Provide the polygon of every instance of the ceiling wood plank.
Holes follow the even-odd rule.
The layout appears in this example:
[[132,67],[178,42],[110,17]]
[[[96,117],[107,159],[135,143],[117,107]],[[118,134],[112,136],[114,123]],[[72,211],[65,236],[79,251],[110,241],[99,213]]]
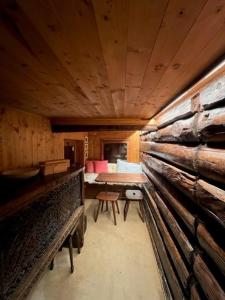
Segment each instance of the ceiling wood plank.
[[137,113],[136,108],[140,107],[140,103],[136,101],[138,95],[140,91],[143,78],[145,74],[145,71],[152,53],[161,24],[164,13],[167,6],[167,0],[156,0],[152,1],[146,0],[141,1],[137,0],[130,0],[129,13],[128,40],[127,65],[126,76],[126,92],[125,105],[126,109],[125,113],[126,115]]
[[81,94],[89,100],[89,104],[94,106],[98,112],[97,115],[102,115],[113,114],[111,102],[111,95],[109,91],[104,70],[104,63],[102,60],[100,45],[97,36],[97,30],[94,17],[93,9],[90,1],[58,1],[38,0],[36,1],[22,0],[21,5],[24,11],[28,15],[32,15],[33,24],[37,29],[55,53],[55,54],[80,87]]
[[125,89],[126,71],[127,40],[129,0],[117,0],[109,1],[93,0],[93,4],[95,12],[96,20],[99,32],[99,35],[102,47],[104,59],[106,64],[108,78],[116,115],[118,117],[124,114],[124,110]]
[[[159,105],[157,97],[151,97],[152,93],[164,74],[171,64],[174,57],[189,31],[195,22],[206,2],[206,0],[192,0],[188,1],[184,0],[170,0],[162,22],[152,55],[145,73],[141,87],[141,90],[136,101],[141,103],[142,108],[141,112],[150,115],[157,111]],[[177,68],[176,64],[172,65],[173,69]]]
[[172,61],[169,67],[163,75],[160,81],[150,97],[150,101],[157,99],[158,103],[161,106],[183,89],[187,83],[193,80],[198,75],[218,57],[224,53],[225,45],[225,41],[222,37],[224,33],[225,6],[225,2],[220,0],[209,0],[202,10],[201,13],[195,23],[192,27]]
[[65,1],[57,0],[6,0],[0,7],[0,76],[1,104],[10,106],[51,117],[102,118],[128,118],[148,119],[191,84],[206,69],[225,52],[224,28],[225,10],[225,0],[151,0],[111,0],[107,1],[95,0],[69,0]]

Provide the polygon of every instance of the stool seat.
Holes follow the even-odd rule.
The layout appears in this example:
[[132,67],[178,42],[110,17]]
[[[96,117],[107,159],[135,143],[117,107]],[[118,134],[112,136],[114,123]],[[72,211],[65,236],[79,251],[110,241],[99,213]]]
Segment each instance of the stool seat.
[[96,197],[99,201],[98,207],[97,209],[97,213],[95,218],[95,222],[97,222],[99,211],[101,205],[101,211],[103,211],[104,202],[105,204],[106,202],[106,210],[108,210],[108,202],[111,202],[112,206],[113,213],[114,219],[114,225],[116,225],[116,220],[115,205],[116,205],[118,213],[120,213],[119,210],[118,201],[117,201],[119,197],[119,193],[115,192],[109,192],[103,191],[105,192],[99,192]]
[[119,193],[115,192],[99,192],[96,197],[98,200],[107,201],[117,201],[119,197]]

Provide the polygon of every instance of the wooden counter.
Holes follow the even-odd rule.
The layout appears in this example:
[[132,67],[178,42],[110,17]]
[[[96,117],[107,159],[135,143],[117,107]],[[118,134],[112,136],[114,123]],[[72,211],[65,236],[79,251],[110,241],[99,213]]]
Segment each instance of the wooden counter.
[[77,224],[82,220],[84,211],[83,198],[83,168],[54,177],[42,179],[38,179],[29,187],[16,190],[19,196],[12,198],[5,203],[1,205],[0,240],[0,280],[1,284],[0,288],[0,299],[6,300],[17,299],[15,300],[24,299],[43,271],[49,264],[68,235]]

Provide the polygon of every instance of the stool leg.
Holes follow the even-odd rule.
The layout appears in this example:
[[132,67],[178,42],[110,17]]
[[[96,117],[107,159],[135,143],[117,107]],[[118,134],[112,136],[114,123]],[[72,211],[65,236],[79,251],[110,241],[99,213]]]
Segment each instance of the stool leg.
[[102,201],[101,210],[102,213],[103,211],[104,205],[104,201]]
[[96,223],[97,221],[99,212],[101,204],[101,200],[99,200],[98,209],[97,207],[97,212],[95,220]]
[[145,222],[144,217],[144,210],[142,200],[138,201],[139,203],[140,213],[140,217],[143,223]]
[[117,209],[119,215],[120,213],[118,203],[118,201],[114,201],[116,202],[116,205]]
[[74,271],[73,259],[73,255],[72,240],[72,236],[70,236],[69,239],[69,251],[70,259],[71,269],[71,273],[75,272]]
[[126,209],[127,205],[127,201],[126,200],[124,207],[124,220],[125,222]]
[[106,211],[108,211],[108,201],[106,201]]
[[53,258],[49,266],[50,271],[51,270],[53,270],[54,266],[54,260]]
[[112,207],[114,219],[114,225],[117,225],[116,220],[115,206],[114,202],[112,202]]
[[125,203],[126,206],[124,210],[124,221],[126,221],[127,216],[129,208],[130,202],[129,200],[126,200],[126,205]]
[[76,230],[76,235],[78,250],[79,255],[80,253],[80,239],[78,230]]

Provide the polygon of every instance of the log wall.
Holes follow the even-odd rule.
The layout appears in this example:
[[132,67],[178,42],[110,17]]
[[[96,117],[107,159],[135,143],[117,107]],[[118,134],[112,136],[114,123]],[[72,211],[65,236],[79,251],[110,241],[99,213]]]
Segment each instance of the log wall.
[[156,253],[162,272],[165,276],[164,281],[173,299],[225,299],[225,245],[224,241],[225,225],[225,97],[225,88],[218,88],[217,84],[225,80],[217,80],[193,97],[171,105],[156,117],[158,129],[154,132],[146,132],[141,136],[140,149],[140,155],[144,171],[150,181],[144,187],[144,202],[146,223],[155,246]]

